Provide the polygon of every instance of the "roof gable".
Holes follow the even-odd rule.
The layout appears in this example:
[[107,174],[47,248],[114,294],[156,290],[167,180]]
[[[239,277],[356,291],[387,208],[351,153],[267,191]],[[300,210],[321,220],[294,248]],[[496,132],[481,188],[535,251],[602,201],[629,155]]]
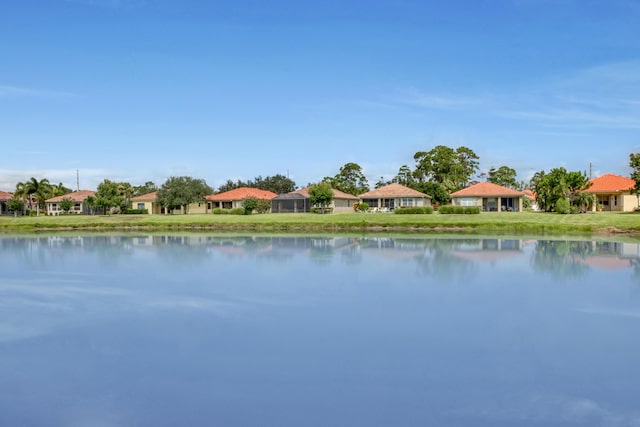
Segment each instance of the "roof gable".
[[481,182],[455,192],[450,195],[454,198],[459,197],[484,197],[491,196],[518,197],[524,195],[524,192],[515,190],[489,182]]
[[10,193],[2,191],[0,191],[0,200],[8,200],[12,199],[13,195]]
[[156,201],[157,197],[157,192],[152,192],[145,194],[141,195],[131,198],[130,200],[134,202],[141,201]]
[[612,174],[606,174],[599,177],[589,180],[593,184],[585,191],[590,193],[607,192],[611,193],[616,192],[623,192],[633,190],[635,187],[635,181],[629,178]]
[[370,191],[359,195],[359,198],[380,198],[415,197],[432,199],[432,197],[426,194],[397,183],[393,183]]
[[46,200],[45,203],[53,203],[60,202],[64,199],[70,199],[76,202],[83,202],[87,197],[95,195],[95,192],[91,190],[80,190],[75,192],[51,198]]
[[227,201],[240,200],[244,199],[248,197],[255,197],[259,199],[270,200],[278,195],[268,190],[263,190],[255,188],[247,187],[241,187],[229,191],[213,195],[206,196],[205,199],[209,201]]

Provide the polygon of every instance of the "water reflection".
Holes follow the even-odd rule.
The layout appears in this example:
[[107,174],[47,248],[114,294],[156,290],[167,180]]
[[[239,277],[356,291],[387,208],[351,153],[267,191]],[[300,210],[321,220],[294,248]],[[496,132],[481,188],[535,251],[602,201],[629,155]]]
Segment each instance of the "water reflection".
[[0,425],[72,425],[377,426],[489,426],[640,425],[639,370],[640,342],[636,337],[640,319],[639,246],[636,242],[547,240],[458,236],[293,236],[141,233],[121,235],[62,235],[0,238]]

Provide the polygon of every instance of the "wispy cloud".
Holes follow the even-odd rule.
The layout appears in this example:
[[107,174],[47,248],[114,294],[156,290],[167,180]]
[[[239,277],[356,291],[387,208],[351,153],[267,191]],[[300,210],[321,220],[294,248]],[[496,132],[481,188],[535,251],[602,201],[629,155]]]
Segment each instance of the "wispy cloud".
[[431,109],[444,109],[448,110],[455,109],[472,108],[487,104],[488,99],[479,97],[471,97],[443,94],[425,93],[416,88],[410,88],[401,91],[395,98],[394,102],[399,104]]
[[35,97],[44,98],[42,97],[51,98],[73,98],[79,96],[69,92],[45,90],[18,86],[6,85],[0,85],[0,98],[19,98],[30,97],[37,98]]

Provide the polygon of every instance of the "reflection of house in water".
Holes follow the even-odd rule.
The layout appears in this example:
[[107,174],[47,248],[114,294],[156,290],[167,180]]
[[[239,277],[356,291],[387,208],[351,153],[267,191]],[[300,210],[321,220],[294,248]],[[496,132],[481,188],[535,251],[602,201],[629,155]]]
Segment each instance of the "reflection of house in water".
[[525,246],[530,242],[519,239],[480,239],[476,240],[466,240],[457,245],[452,248],[452,254],[458,257],[472,261],[487,262],[493,263],[511,257],[521,255]]
[[636,243],[610,242],[594,242],[591,242],[591,252],[584,257],[580,261],[586,265],[595,269],[612,271],[613,270],[624,270],[632,267],[637,263],[640,256],[640,245]]

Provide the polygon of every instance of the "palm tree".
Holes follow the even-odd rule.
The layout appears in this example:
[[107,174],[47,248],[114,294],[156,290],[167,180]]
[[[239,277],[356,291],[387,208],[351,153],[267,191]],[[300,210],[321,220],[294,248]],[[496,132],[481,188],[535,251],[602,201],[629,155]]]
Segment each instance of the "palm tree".
[[21,199],[23,203],[22,204],[23,215],[27,214],[26,213],[28,194],[26,190],[26,183],[20,182],[16,183],[16,188],[14,192],[14,197]]
[[36,215],[39,216],[39,209],[41,205],[44,206],[44,201],[49,197],[50,193],[51,186],[49,182],[46,178],[39,181],[33,177],[25,183],[27,195],[32,196],[36,199]]
[[72,191],[71,189],[67,187],[61,182],[56,185],[52,185],[51,188],[52,196],[55,197],[65,195],[71,193]]

